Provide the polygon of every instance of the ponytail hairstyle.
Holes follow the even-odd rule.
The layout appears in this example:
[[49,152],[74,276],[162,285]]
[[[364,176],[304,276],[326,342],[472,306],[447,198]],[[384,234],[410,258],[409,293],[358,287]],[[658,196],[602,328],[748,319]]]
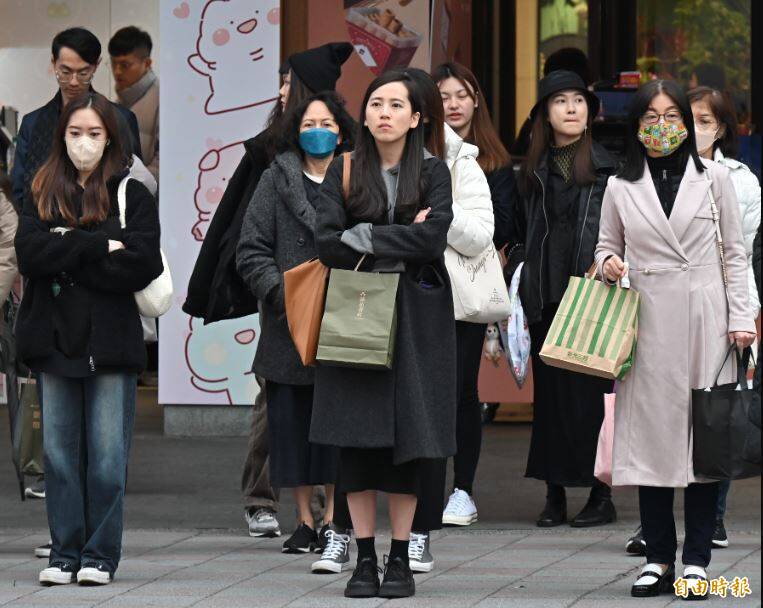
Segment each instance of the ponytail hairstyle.
[[[385,221],[388,206],[386,189],[381,172],[381,163],[375,139],[366,125],[366,108],[374,92],[381,87],[392,82],[401,82],[406,88],[413,113],[419,113],[423,119],[423,103],[419,89],[410,74],[405,71],[389,71],[376,78],[369,86],[365,94],[361,107],[350,181],[350,193],[345,205],[349,215],[356,220],[377,223]],[[422,189],[421,178],[425,143],[424,122],[421,118],[416,127],[409,130],[406,135],[406,142],[402,157],[398,176],[395,209],[395,220],[407,224],[412,221],[420,207]]]
[[491,119],[484,94],[475,75],[463,65],[453,62],[446,62],[437,67],[432,73],[433,80],[438,84],[451,77],[459,81],[472,99],[475,104],[474,112],[469,133],[465,140],[475,145],[479,148],[478,164],[486,174],[511,164],[511,159],[509,153],[499,137]]
[[[63,109],[54,136],[50,155],[34,177],[31,188],[32,195],[40,218],[45,221],[51,221],[61,217],[69,227],[92,225],[103,222],[108,215],[111,203],[107,185],[108,180],[126,169],[128,161],[121,142],[115,108],[103,95],[92,92],[71,101]],[[80,218],[74,204],[78,185],[79,172],[69,157],[65,141],[67,128],[74,113],[84,109],[91,109],[97,113],[105,127],[107,143],[102,157],[85,183],[82,198],[82,213]]]

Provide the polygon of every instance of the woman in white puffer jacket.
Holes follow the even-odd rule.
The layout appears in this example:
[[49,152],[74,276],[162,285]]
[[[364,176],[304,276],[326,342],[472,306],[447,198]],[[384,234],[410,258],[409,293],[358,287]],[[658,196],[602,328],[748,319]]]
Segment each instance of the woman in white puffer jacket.
[[[692,107],[698,151],[701,157],[712,160],[728,168],[740,208],[740,215],[748,266],[749,303],[755,317],[759,315],[760,305],[753,269],[753,243],[760,226],[761,214],[761,188],[757,178],[746,165],[733,158],[736,154],[737,142],[737,123],[733,106],[730,101],[723,93],[708,87],[698,87],[688,92],[688,97]],[[731,482],[725,480],[720,483],[716,514],[716,524],[712,542],[714,547],[727,547],[729,543],[724,523],[727,497]]]

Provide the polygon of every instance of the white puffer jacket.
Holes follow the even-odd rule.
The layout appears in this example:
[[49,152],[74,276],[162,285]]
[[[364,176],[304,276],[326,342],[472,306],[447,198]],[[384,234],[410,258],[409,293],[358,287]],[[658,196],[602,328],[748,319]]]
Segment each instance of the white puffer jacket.
[[757,178],[746,165],[736,160],[725,157],[720,150],[716,148],[713,159],[730,170],[730,175],[740,207],[740,214],[748,265],[748,274],[749,296],[750,305],[756,317],[760,309],[760,304],[752,266],[752,259],[753,243],[761,222],[761,188]]
[[486,177],[476,160],[480,150],[477,147],[462,140],[451,127],[445,124],[445,134],[446,162],[452,176],[453,208],[453,219],[447,237],[448,244],[459,253],[468,257],[477,255],[484,251],[492,241],[494,229],[494,220],[491,194]]

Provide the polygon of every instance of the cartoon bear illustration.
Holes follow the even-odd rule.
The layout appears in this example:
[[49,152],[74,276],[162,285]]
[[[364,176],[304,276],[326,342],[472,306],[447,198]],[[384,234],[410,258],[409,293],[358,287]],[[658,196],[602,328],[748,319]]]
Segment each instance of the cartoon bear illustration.
[[192,374],[191,383],[197,390],[208,393],[225,393],[230,404],[237,405],[252,404],[260,389],[251,370],[260,330],[258,315],[251,315],[246,317],[204,325],[203,320],[189,317],[190,332],[186,340],[185,349],[186,363]]
[[198,169],[197,185],[194,195],[194,201],[198,214],[198,220],[191,229],[192,234],[197,241],[203,241],[208,227],[227,186],[228,181],[233,174],[244,152],[243,142],[236,142],[223,147],[218,141],[208,140],[208,145],[214,146],[199,160]]
[[249,0],[209,0],[204,7],[201,18],[195,53],[188,58],[189,66],[200,74],[208,77],[211,93],[205,104],[205,113],[218,114],[255,106],[274,101],[277,96],[277,75],[271,61],[262,61],[267,53],[278,53],[279,35],[278,20],[272,17],[272,11],[252,7],[265,3],[254,3]]

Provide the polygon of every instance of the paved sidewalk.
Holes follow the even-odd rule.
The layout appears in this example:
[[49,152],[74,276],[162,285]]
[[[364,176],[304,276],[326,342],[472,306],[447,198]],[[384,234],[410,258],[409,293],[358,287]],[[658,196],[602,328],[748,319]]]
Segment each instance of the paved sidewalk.
[[[125,535],[125,554],[114,584],[100,588],[80,588],[75,585],[50,588],[39,587],[35,579],[44,562],[30,557],[31,548],[45,540],[44,532],[0,531],[0,606],[32,608],[97,607],[111,608],[178,607],[219,608],[373,606],[389,603],[382,600],[346,600],[342,594],[348,575],[311,575],[308,568],[314,556],[281,555],[279,539],[252,539],[240,533],[152,530],[128,530]],[[644,600],[631,599],[628,591],[643,560],[624,554],[621,530],[572,530],[568,528],[555,531],[502,531],[449,529],[438,534],[432,544],[437,566],[431,574],[416,575],[417,595],[412,599],[392,601],[394,607],[538,607],[616,608],[622,606],[665,606],[682,600],[668,596]],[[753,594],[743,599],[711,599],[705,606],[744,607],[761,606],[761,557],[759,533],[734,532],[730,548],[714,552],[710,576],[749,576]],[[377,542],[380,553],[389,545],[386,535]]]

